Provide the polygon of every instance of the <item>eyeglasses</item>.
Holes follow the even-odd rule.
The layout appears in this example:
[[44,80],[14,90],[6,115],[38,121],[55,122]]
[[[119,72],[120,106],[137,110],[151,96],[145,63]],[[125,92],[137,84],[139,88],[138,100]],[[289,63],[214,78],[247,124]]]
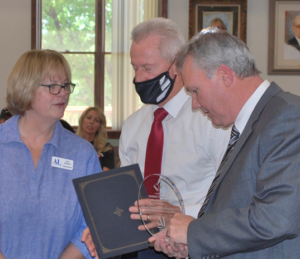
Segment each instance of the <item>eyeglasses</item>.
[[71,93],[73,92],[76,85],[72,83],[66,83],[62,85],[58,84],[52,84],[48,85],[42,84],[39,86],[44,86],[49,88],[49,92],[54,95],[55,95],[59,94],[62,88],[64,89],[66,93]]

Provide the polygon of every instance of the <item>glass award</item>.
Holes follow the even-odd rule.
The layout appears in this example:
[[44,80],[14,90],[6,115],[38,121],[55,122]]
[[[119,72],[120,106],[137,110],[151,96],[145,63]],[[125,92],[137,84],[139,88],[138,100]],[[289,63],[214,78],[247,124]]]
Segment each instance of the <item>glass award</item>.
[[[144,178],[143,182],[140,184],[138,198],[137,203],[140,217],[147,231],[153,236],[159,231],[165,229],[169,221],[175,213],[180,212],[185,214],[184,202],[180,193],[174,182],[167,177],[160,174],[153,174]],[[149,202],[145,206],[141,200],[142,199],[141,190],[143,185],[146,186],[151,186],[153,189],[153,193],[148,195]],[[151,228],[149,226],[152,220],[158,222],[158,226]]]

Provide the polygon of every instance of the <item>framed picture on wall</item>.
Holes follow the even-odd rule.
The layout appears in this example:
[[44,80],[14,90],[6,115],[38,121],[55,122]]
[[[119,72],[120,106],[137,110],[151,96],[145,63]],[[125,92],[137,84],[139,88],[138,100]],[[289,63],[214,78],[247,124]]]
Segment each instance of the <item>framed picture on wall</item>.
[[189,0],[189,38],[193,37],[196,33],[200,31],[204,28],[211,26],[217,27],[220,29],[225,29],[232,34],[238,37],[246,43],[246,34],[247,12],[247,0]]
[[300,75],[300,2],[299,0],[270,0],[269,5],[269,41],[268,64],[268,74],[289,75]]

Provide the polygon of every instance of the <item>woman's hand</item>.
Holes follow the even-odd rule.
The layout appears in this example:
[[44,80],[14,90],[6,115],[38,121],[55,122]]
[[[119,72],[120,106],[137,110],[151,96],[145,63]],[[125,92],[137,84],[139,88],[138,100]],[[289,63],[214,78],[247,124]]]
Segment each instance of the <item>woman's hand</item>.
[[83,233],[81,241],[85,243],[89,251],[91,256],[94,257],[96,258],[94,259],[99,259],[98,254],[97,256],[97,252],[90,233],[89,228],[86,228],[83,232]]

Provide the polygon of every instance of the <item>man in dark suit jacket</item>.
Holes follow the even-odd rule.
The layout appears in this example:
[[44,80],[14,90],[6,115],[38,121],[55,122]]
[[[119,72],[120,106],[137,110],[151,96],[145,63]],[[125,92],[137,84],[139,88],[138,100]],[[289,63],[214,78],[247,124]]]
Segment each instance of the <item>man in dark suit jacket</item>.
[[295,17],[294,22],[292,26],[293,32],[294,30],[295,37],[294,37],[291,39],[287,41],[287,44],[292,46],[296,48],[296,49],[300,51],[300,47],[299,43],[300,39],[300,15],[299,15]]
[[166,230],[149,239],[149,241],[155,241],[155,249],[179,258],[189,255],[192,259],[197,258],[236,258],[240,259],[293,258],[300,258],[300,101],[300,97],[285,92],[273,82],[263,81],[260,77],[253,57],[244,43],[239,39],[224,31],[215,31],[209,29],[195,36],[181,52],[177,61],[177,67],[182,73],[186,89],[192,94],[193,98],[192,104],[194,108],[199,108],[210,117],[214,124],[220,126],[228,126],[233,123],[240,135],[234,147],[226,158],[223,166],[219,170],[207,197],[207,202],[200,211],[197,219],[178,213],[170,220],[170,224]]

